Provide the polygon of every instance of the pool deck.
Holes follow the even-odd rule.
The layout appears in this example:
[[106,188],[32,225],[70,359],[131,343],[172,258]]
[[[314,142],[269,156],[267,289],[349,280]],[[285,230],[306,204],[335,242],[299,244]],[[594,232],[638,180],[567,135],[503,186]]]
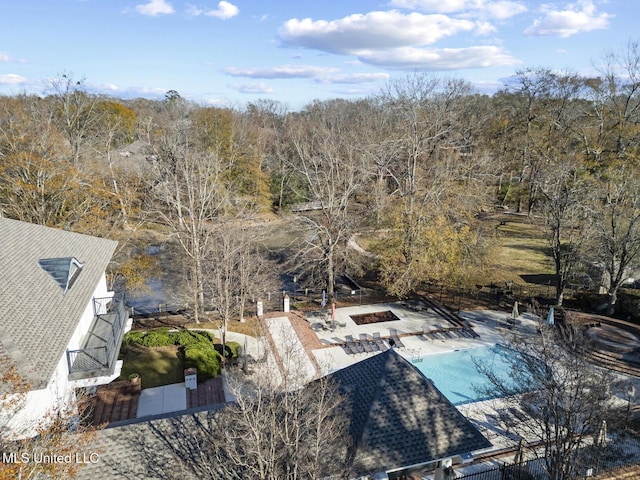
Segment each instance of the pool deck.
[[[518,316],[513,329],[509,328],[509,314],[504,312],[481,310],[458,312],[460,316],[477,335],[476,337],[453,335],[445,337],[423,335],[424,330],[430,331],[451,328],[453,324],[434,309],[399,302],[337,308],[331,320],[331,309],[307,313],[272,313],[265,321],[275,356],[284,356],[283,351],[287,349],[305,353],[303,361],[296,362],[293,368],[304,371],[304,376],[308,379],[313,375],[314,367],[316,375],[322,375],[344,368],[379,352],[348,353],[344,346],[349,336],[358,341],[362,333],[371,337],[376,333],[380,335],[387,348],[393,331],[397,334],[404,346],[395,350],[409,360],[439,353],[505,343],[514,332],[535,335],[542,319],[526,313]],[[506,410],[498,399],[458,405],[457,409],[474,424],[493,445],[488,452],[517,447],[519,437],[510,432],[501,418]],[[399,319],[390,321],[358,325],[351,315],[390,311]]]
[[[335,309],[335,319],[331,328],[327,327],[328,322],[324,320],[322,314],[307,317],[311,327],[322,344],[322,348],[310,350],[325,374],[351,365],[376,352],[349,354],[342,346],[346,341],[347,336],[351,336],[354,340],[359,340],[361,333],[371,337],[377,332],[388,347],[391,333],[395,331],[406,348],[395,348],[402,355],[409,359],[422,356],[467,348],[472,348],[504,342],[503,330],[497,327],[506,317],[505,313],[487,311],[469,312],[461,312],[460,316],[469,321],[478,338],[429,338],[423,335],[423,330],[441,330],[453,327],[450,322],[431,309],[416,310],[402,303],[385,303]],[[389,310],[395,314],[398,320],[361,325],[357,325],[350,316]],[[329,319],[331,314],[329,310],[325,315]]]

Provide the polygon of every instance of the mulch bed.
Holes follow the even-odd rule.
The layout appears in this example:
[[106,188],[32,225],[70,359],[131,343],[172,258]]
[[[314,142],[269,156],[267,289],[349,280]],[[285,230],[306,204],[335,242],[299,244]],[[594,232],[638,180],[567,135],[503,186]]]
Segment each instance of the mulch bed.
[[393,312],[389,311],[382,311],[380,312],[376,312],[354,315],[350,315],[353,321],[358,325],[372,324],[376,323],[392,321],[399,320],[399,319]]
[[186,324],[191,323],[189,319],[182,315],[165,315],[167,316],[141,317],[135,318],[132,325],[132,330],[148,330],[165,327],[170,329],[175,328],[183,328]]

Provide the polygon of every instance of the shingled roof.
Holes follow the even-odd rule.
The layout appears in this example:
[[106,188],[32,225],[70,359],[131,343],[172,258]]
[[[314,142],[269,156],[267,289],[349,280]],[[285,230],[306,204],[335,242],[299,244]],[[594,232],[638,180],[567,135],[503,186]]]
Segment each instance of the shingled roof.
[[[351,473],[353,478],[382,471],[396,471],[487,448],[492,446],[459,411],[409,362],[391,349],[331,374],[338,388],[347,394],[351,421],[350,432],[355,449],[351,454],[352,462]],[[206,453],[197,448],[208,435],[209,421],[216,412],[199,409],[187,413],[182,412],[174,417],[164,416],[145,421],[133,420],[97,432],[96,444],[100,452],[100,461],[80,469],[78,479],[102,477],[115,479],[142,478],[157,479],[171,477],[195,462],[207,462]],[[213,408],[218,410],[224,406],[220,404]]]
[[20,373],[31,381],[34,389],[43,388],[51,377],[98,285],[118,244],[114,241],[4,218],[0,218],[0,298],[2,302],[0,309],[0,352],[5,352],[16,364]]
[[392,349],[383,352],[330,374],[340,390],[345,392],[350,401],[351,421],[350,429],[355,449],[352,473],[359,475],[370,474],[380,471],[393,471],[424,464],[490,447],[490,443],[455,407],[443,394],[408,361]]

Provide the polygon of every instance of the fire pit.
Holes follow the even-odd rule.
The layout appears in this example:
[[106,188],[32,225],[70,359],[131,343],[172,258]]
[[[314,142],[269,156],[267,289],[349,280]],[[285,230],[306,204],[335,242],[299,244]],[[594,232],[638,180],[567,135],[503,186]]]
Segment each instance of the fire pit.
[[400,319],[392,312],[387,310],[387,311],[376,312],[354,315],[350,315],[351,319],[358,325],[373,324],[382,322],[395,321]]

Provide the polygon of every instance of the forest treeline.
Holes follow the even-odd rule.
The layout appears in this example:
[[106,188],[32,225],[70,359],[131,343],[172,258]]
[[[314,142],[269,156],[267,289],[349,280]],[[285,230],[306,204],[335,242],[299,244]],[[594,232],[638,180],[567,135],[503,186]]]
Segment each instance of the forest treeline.
[[[375,268],[383,285],[392,295],[405,296],[426,281],[470,286],[480,280],[491,261],[493,232],[482,229],[479,219],[498,208],[507,208],[535,220],[547,238],[555,269],[557,304],[561,304],[567,283],[590,275],[594,269],[605,273],[611,308],[630,268],[636,266],[640,249],[640,46],[634,43],[607,57],[598,76],[588,77],[541,68],[519,70],[505,88],[490,96],[479,94],[464,80],[415,73],[389,83],[377,96],[353,100],[313,101],[297,112],[278,102],[263,99],[235,109],[192,104],[172,90],[161,100],[125,100],[89,93],[82,81],[63,74],[52,82],[52,94],[43,97],[28,94],[0,97],[0,216],[117,239],[124,245],[150,229],[170,233],[187,261],[195,308],[217,291],[252,296],[252,279],[270,266],[255,259],[259,249],[243,228],[243,221],[271,215],[289,216],[301,233],[296,252],[301,270],[326,288],[332,298],[334,277],[358,257],[347,247],[354,234],[367,232],[369,268]],[[117,274],[132,279],[143,270],[139,264],[121,261]]]

